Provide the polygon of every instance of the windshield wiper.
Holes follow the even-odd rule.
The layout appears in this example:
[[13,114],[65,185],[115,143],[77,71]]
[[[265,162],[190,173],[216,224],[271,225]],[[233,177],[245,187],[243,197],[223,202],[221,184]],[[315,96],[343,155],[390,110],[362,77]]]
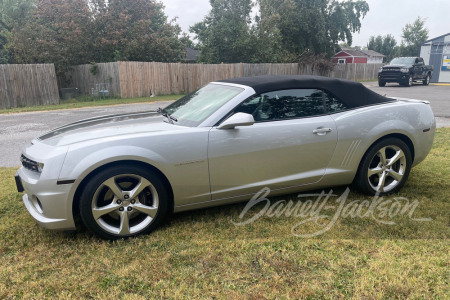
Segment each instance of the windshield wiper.
[[171,124],[175,124],[172,122],[178,122],[177,118],[176,118],[172,116],[168,113],[163,111],[164,110],[159,107],[157,110],[157,112],[161,114],[163,116],[167,118]]

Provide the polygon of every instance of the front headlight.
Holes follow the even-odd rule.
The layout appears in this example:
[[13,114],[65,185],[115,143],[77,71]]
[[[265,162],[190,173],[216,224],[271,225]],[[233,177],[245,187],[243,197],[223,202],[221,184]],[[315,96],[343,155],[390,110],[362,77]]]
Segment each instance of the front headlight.
[[378,73],[380,73],[384,70],[383,69],[381,66],[378,71]]
[[34,171],[39,173],[43,173],[42,172],[44,165],[43,163],[37,162],[32,160],[28,158],[22,154],[20,158],[20,160],[23,166],[24,167],[29,170]]
[[401,68],[400,71],[404,73],[408,73],[409,71],[409,69],[407,68]]

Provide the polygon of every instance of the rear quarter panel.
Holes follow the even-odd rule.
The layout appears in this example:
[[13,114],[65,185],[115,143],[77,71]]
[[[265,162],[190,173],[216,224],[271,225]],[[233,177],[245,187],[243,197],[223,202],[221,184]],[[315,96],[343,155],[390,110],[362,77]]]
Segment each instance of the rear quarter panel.
[[333,184],[333,177],[337,183],[344,184],[351,183],[356,173],[362,158],[368,149],[378,140],[391,134],[402,134],[410,139],[414,148],[414,158],[413,167],[421,162],[426,156],[430,150],[433,142],[435,127],[435,121],[434,116],[429,105],[422,101],[402,99],[402,100],[380,105],[365,107],[333,115],[338,132],[338,140],[335,152],[326,173]]

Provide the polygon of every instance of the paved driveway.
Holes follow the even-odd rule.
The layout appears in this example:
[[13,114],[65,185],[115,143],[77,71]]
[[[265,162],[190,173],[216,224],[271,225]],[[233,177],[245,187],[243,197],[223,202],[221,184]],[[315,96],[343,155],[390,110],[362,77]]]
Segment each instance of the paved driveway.
[[23,146],[36,137],[47,131],[65,124],[88,118],[110,114],[116,114],[141,111],[155,110],[159,107],[165,107],[172,101],[160,101],[155,103],[145,104],[133,104],[101,107],[51,111],[41,112],[31,112],[16,114],[0,114],[0,167],[20,166],[19,157]]
[[[147,104],[135,104],[121,105],[106,107],[90,108],[66,110],[0,115],[0,167],[20,166],[19,157],[21,152],[21,148],[32,139],[53,128],[82,119],[103,115],[141,111],[152,110],[168,105],[171,101],[166,101]],[[439,126],[450,126],[450,86],[426,86],[416,85],[410,88],[400,87],[395,84],[389,84],[385,87],[379,88],[376,82],[363,83],[371,89],[378,93],[389,96],[429,100],[436,116]]]
[[436,117],[441,117],[450,118],[450,86],[439,86],[431,85],[427,86],[415,84],[411,87],[406,87],[400,86],[396,83],[389,83],[384,87],[379,87],[377,82],[369,82],[363,84],[372,90],[382,95],[386,95],[392,97],[398,97],[415,99],[426,100],[430,101],[431,106]]

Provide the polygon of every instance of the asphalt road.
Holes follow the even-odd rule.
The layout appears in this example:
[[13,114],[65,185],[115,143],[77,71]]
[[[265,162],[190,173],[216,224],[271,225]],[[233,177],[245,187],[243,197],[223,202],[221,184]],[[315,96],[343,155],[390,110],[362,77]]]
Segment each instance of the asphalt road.
[[444,86],[431,85],[427,86],[420,84],[415,84],[411,87],[406,87],[400,86],[396,83],[389,83],[384,87],[379,87],[377,82],[363,83],[372,90],[382,95],[385,95],[389,97],[398,97],[415,99],[426,100],[430,101],[431,106],[436,117],[450,118],[450,85]]
[[[34,138],[53,128],[82,119],[94,117],[103,115],[152,110],[168,105],[170,101],[163,101],[149,104],[133,104],[104,107],[64,110],[41,112],[32,112],[16,114],[4,114],[0,115],[0,167],[11,167],[20,165],[19,158],[22,147]],[[432,109],[437,117],[438,126],[443,126],[450,127],[450,86],[426,86],[416,85],[410,88],[400,87],[395,84],[389,84],[385,87],[378,87],[376,82],[363,83],[371,89],[380,94],[395,97],[409,98],[426,100],[430,101]]]
[[111,114],[116,114],[142,111],[155,110],[159,107],[164,107],[171,103],[171,101],[158,101],[158,102],[147,104],[134,104],[98,107],[94,107],[77,109],[36,112],[31,112],[15,114],[0,114],[0,167],[11,167],[20,165],[19,159],[22,147],[32,140],[32,139],[41,135],[45,132],[65,124],[74,122],[82,119]]

